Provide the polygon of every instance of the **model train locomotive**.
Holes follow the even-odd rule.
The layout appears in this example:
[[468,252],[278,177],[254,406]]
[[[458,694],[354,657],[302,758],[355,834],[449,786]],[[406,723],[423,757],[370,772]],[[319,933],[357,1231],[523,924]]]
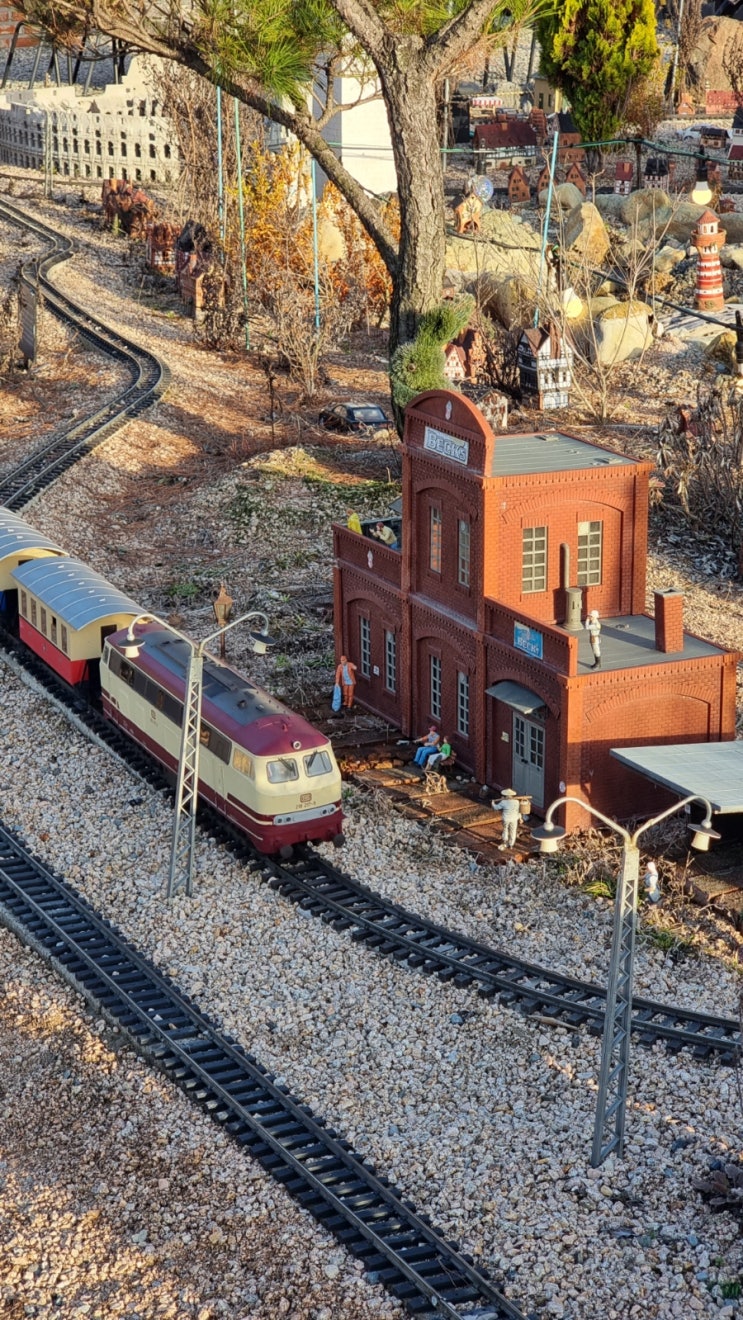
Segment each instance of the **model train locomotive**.
[[[104,714],[172,773],[178,765],[190,643],[146,612],[141,606],[5,508],[0,508],[0,617],[43,662],[71,686],[86,687],[99,698]],[[324,735],[232,667],[208,655],[204,664],[199,781],[199,795],[245,832],[262,852],[287,854],[296,843],[329,841],[342,844],[341,779],[331,744]],[[127,646],[127,630],[142,616],[152,621],[137,624],[137,647]]]

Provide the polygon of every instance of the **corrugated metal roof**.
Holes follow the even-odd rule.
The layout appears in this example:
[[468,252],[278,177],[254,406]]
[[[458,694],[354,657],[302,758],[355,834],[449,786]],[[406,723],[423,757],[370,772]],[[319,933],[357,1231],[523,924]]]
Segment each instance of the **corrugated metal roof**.
[[497,477],[623,466],[633,466],[636,460],[597,447],[576,437],[551,431],[532,435],[513,433],[498,436],[495,441],[492,475]]
[[73,629],[79,630],[96,621],[114,615],[137,615],[143,612],[143,608],[108,582],[92,569],[76,560],[68,558],[46,558],[30,561],[12,570],[11,576],[37,598],[54,614]]
[[7,508],[0,506],[0,560],[15,552],[24,550],[41,548],[56,551],[60,556],[65,553],[61,548]]
[[491,696],[520,711],[525,714],[530,714],[544,707],[545,703],[542,697],[514,681],[503,680],[486,689],[486,695]]
[[717,743],[672,744],[656,746],[612,748],[611,756],[654,782],[664,786],[684,797],[694,794],[707,798],[716,814],[743,813],[743,740]]

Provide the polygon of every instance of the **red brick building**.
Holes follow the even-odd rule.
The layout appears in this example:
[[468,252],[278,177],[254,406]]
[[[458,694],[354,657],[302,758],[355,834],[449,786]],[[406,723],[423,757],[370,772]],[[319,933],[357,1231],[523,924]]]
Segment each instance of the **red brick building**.
[[[432,721],[449,737],[461,763],[485,783],[531,794],[537,812],[562,793],[577,793],[614,817],[651,813],[669,803],[668,791],[652,786],[609,756],[612,747],[734,738],[736,655],[683,631],[683,596],[672,589],[655,594],[655,618],[645,612],[649,465],[561,432],[495,434],[473,404],[461,394],[436,390],[420,396],[407,408],[403,446],[403,497],[398,552],[342,526],[334,527],[336,648],[358,664],[356,699],[414,737]],[[602,667],[595,670],[584,621],[589,609],[598,609],[602,619]],[[587,824],[586,812],[569,805],[565,822],[569,829]]]

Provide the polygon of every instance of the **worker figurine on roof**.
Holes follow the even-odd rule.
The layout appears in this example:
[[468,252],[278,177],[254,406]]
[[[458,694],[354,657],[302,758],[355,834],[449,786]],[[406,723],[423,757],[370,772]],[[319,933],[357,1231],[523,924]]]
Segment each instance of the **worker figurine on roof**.
[[503,842],[499,845],[500,851],[515,845],[517,831],[521,813],[519,800],[515,791],[511,787],[502,791],[500,800],[492,802],[493,810],[501,812],[503,825]]
[[590,611],[589,615],[585,622],[585,627],[589,634],[590,645],[594,658],[593,668],[597,668],[601,666],[601,643],[600,639],[601,631],[601,624],[598,610],[595,609]]

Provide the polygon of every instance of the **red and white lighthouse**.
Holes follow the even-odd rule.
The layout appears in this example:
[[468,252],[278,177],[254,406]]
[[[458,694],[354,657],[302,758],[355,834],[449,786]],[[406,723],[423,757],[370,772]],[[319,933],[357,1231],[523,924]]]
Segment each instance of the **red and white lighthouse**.
[[698,253],[698,259],[695,297],[696,305],[699,310],[714,311],[724,308],[723,278],[719,254],[719,250],[725,242],[726,234],[724,230],[720,230],[718,217],[708,208],[699,218],[696,227],[691,236],[691,241]]

